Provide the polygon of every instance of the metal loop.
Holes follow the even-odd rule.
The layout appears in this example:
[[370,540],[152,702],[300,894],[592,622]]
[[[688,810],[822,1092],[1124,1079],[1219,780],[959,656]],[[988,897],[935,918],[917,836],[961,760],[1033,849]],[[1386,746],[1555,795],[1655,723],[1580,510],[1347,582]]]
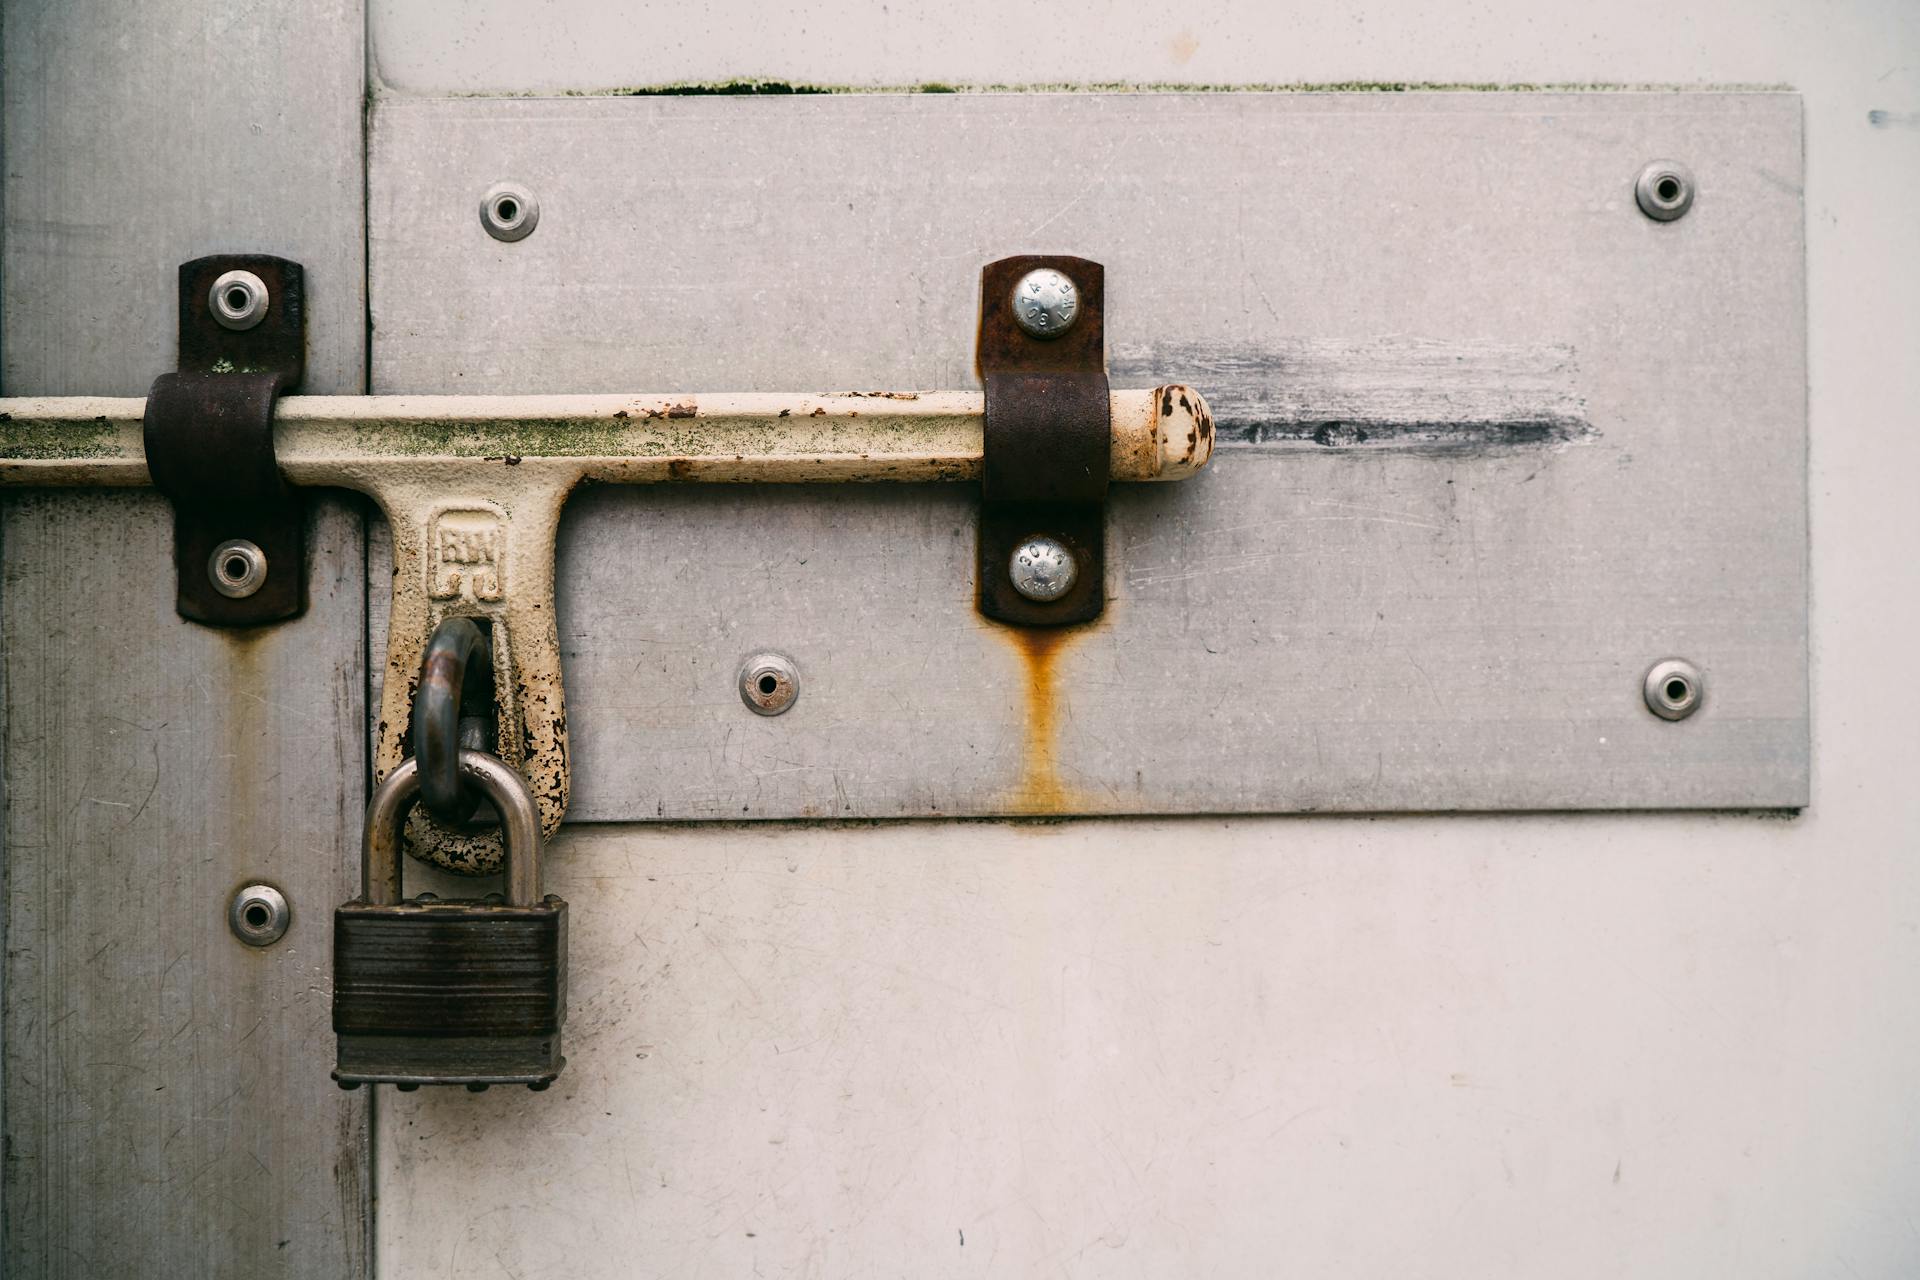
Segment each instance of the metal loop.
[[462,704],[472,693],[473,701],[490,708],[494,699],[491,648],[487,637],[470,617],[450,617],[436,627],[424,651],[412,712],[411,743],[414,758],[419,762],[422,798],[430,814],[440,823],[454,827],[471,821],[481,800],[476,790],[462,783],[458,756],[463,748],[487,744],[461,741]]
[[[510,906],[532,906],[538,902],[543,845],[539,812],[528,784],[514,768],[496,756],[475,750],[460,750],[457,758],[460,775],[477,786],[499,815],[502,827],[504,896]],[[363,833],[363,900],[372,905],[394,905],[402,900],[400,859],[406,815],[421,791],[423,775],[416,759],[404,760],[373,792]]]

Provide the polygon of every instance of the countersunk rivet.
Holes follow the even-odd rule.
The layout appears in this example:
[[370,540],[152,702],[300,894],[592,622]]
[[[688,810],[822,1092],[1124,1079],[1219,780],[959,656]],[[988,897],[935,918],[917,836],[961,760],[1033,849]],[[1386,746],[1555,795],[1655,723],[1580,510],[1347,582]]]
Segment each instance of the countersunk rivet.
[[237,891],[229,906],[228,923],[235,937],[249,946],[260,947],[270,946],[284,936],[290,923],[290,907],[284,895],[274,886],[264,883],[250,883]]
[[1677,220],[1689,211],[1695,195],[1695,181],[1687,167],[1676,161],[1656,160],[1644,167],[1635,182],[1635,198],[1642,212],[1651,219],[1664,222]]
[[783,655],[767,652],[754,655],[743,663],[739,673],[739,690],[743,703],[755,713],[764,716],[777,716],[791,708],[797,698],[799,690],[799,676],[796,665]]
[[1027,599],[1043,603],[1059,599],[1071,589],[1077,577],[1077,563],[1071,551],[1061,541],[1049,536],[1036,534],[1023,539],[1012,552],[1009,563],[1010,580],[1016,591]]
[[516,183],[502,182],[491,187],[483,194],[480,204],[480,218],[488,234],[497,240],[511,242],[522,240],[533,232],[539,220],[539,204],[531,192]]
[[236,599],[246,598],[256,593],[264,584],[267,574],[267,558],[259,545],[244,539],[232,539],[217,546],[209,558],[208,571],[210,582],[221,595]]
[[250,271],[232,270],[219,275],[209,290],[209,306],[215,321],[228,330],[243,331],[256,327],[265,316],[269,305],[269,292],[262,278]]
[[1062,272],[1051,268],[1038,268],[1025,274],[1014,286],[1012,301],[1016,322],[1023,331],[1037,338],[1048,339],[1060,336],[1073,326],[1079,314],[1079,297],[1073,281]]
[[1644,679],[1643,694],[1647,706],[1657,716],[1672,721],[1685,719],[1699,709],[1704,697],[1704,680],[1698,668],[1685,660],[1671,659],[1654,664]]

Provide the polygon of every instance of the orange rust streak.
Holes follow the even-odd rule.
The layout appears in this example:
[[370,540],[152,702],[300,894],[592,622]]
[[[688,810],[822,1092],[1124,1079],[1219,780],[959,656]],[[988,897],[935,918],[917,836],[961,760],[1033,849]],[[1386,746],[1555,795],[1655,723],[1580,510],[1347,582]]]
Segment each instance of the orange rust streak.
[[1056,757],[1056,733],[1059,705],[1055,676],[1058,656],[1087,628],[1003,628],[1022,658],[1026,676],[1026,738],[1020,782],[1009,799],[1014,812],[1030,814],[1058,814],[1072,811],[1074,795],[1060,780]]

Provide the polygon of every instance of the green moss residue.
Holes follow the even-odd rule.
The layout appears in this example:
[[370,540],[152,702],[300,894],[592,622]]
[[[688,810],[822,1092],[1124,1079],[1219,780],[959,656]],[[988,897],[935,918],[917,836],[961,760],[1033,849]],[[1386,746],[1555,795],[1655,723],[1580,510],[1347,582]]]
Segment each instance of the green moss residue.
[[117,434],[104,416],[87,422],[34,420],[19,420],[0,412],[0,460],[73,460],[122,456]]
[[937,445],[946,431],[965,435],[973,426],[970,418],[935,416],[888,420],[883,412],[861,417],[794,417],[783,431],[768,431],[765,419],[642,414],[603,422],[578,418],[517,420],[499,425],[452,419],[427,419],[399,424],[370,424],[354,428],[355,448],[412,457],[486,458],[511,459],[551,457],[668,458],[709,458],[779,454],[887,453]]

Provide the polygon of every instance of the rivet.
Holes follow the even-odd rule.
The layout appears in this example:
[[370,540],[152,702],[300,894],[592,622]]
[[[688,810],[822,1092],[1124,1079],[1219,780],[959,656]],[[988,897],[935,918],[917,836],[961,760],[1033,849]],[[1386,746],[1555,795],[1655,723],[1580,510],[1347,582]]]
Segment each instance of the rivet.
[[255,273],[243,270],[231,270],[219,276],[209,290],[209,308],[217,323],[230,330],[245,331],[257,326],[265,316],[269,305],[269,292],[263,280]]
[[1079,314],[1078,293],[1071,279],[1054,268],[1039,268],[1025,274],[1015,285],[1012,300],[1016,322],[1023,331],[1037,338],[1048,339],[1060,336],[1072,327]]
[[1010,580],[1016,591],[1027,599],[1043,603],[1057,600],[1069,591],[1077,578],[1077,563],[1071,551],[1057,539],[1043,535],[1034,535],[1024,539],[1015,547],[1009,562]]
[[764,716],[777,716],[791,708],[799,693],[799,675],[795,664],[783,655],[768,652],[754,655],[745,661],[739,671],[739,690],[743,703],[755,713]]
[[290,907],[285,897],[276,887],[263,883],[253,883],[240,888],[229,904],[228,922],[233,935],[248,946],[269,947],[284,935],[290,923]]
[[267,558],[259,545],[244,539],[234,539],[219,544],[208,559],[208,572],[211,584],[223,596],[238,599],[249,597],[257,592],[265,582],[267,574]]
[[1643,694],[1647,707],[1657,716],[1672,721],[1684,720],[1699,709],[1704,697],[1704,680],[1699,670],[1691,663],[1677,658],[1656,663],[1648,672],[1644,680]]
[[534,231],[539,219],[539,205],[534,196],[525,188],[510,182],[502,182],[491,187],[483,194],[480,204],[480,219],[489,235],[502,242],[514,242],[524,239]]
[[1651,219],[1664,222],[1677,220],[1686,214],[1694,200],[1695,186],[1691,172],[1677,161],[1656,160],[1644,167],[1635,182],[1635,198],[1642,212]]

